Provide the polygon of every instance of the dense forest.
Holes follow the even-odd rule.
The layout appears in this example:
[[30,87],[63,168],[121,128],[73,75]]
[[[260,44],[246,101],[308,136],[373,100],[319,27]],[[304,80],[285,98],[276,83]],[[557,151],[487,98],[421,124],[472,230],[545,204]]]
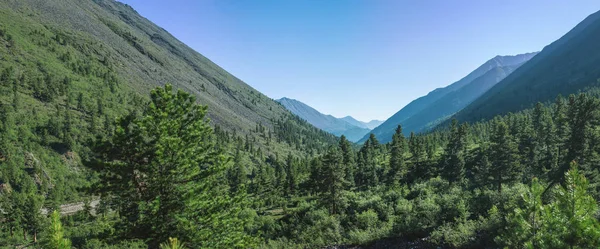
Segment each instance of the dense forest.
[[600,199],[600,93],[593,75],[587,73],[579,93],[561,97],[549,92],[529,109],[494,110],[488,119],[476,122],[449,121],[426,133],[405,135],[399,125],[389,143],[380,143],[374,134],[360,145],[321,131],[231,75],[145,19],[128,6],[109,0],[79,1],[49,1],[25,0],[0,2],[0,192],[0,248],[319,248],[341,246],[364,248],[596,248],[600,245],[600,228],[597,203]]
[[[70,142],[67,114],[60,119],[62,136],[43,130],[50,128],[18,125],[19,93],[11,95],[11,104],[3,104],[2,136],[2,243],[8,248],[19,245],[48,248],[166,248],[179,247],[204,248],[259,247],[268,248],[321,247],[333,245],[367,245],[393,239],[421,245],[454,248],[504,247],[513,248],[590,248],[600,244],[597,201],[600,197],[597,163],[600,158],[600,133],[598,129],[600,100],[596,91],[557,98],[554,103],[538,104],[532,109],[497,117],[489,121],[471,124],[452,122],[450,126],[429,133],[404,136],[399,125],[391,143],[381,145],[374,135],[358,149],[343,137],[318,156],[301,158],[293,155],[265,154],[254,148],[252,140],[211,128],[206,117],[207,106],[198,105],[192,95],[168,85],[152,90],[149,101],[141,100],[139,106],[101,127],[87,127],[90,141],[86,146]],[[78,182],[62,181],[46,182],[48,177],[31,152],[39,146],[60,146],[67,150],[81,148],[84,167],[75,172],[60,173],[87,175]],[[85,201],[85,208],[73,215],[58,217],[59,204],[80,199]],[[260,125],[254,131],[268,138]],[[98,205],[90,206],[91,199],[99,199]],[[291,144],[300,142],[289,137]]]

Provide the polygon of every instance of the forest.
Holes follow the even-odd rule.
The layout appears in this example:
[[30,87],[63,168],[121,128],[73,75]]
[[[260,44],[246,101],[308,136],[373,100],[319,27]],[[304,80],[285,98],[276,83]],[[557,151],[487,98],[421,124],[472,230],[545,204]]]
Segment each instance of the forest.
[[[473,107],[429,131],[407,135],[399,125],[389,143],[381,143],[373,134],[361,145],[319,130],[196,52],[138,14],[130,6],[114,1],[39,1],[0,1],[0,206],[0,248],[98,249],[105,248],[516,248],[600,248],[599,202],[600,194],[600,90],[595,61],[582,59],[596,57],[593,37],[583,45],[570,43],[568,49],[578,49],[580,57],[560,60],[548,50],[535,60],[552,59],[534,71],[554,85],[563,84],[561,89],[534,89],[512,76],[524,89],[511,105],[493,105],[493,110]],[[501,102],[509,101],[514,88],[502,88]],[[568,57],[570,50],[558,50],[560,55]],[[555,67],[554,60],[566,63]],[[484,115],[466,115],[486,111]]]
[[[534,108],[472,124],[454,122],[433,132],[405,137],[399,125],[391,143],[381,145],[374,136],[358,148],[343,137],[319,154],[302,157],[264,153],[253,147],[252,136],[243,137],[211,127],[206,117],[207,106],[198,105],[192,95],[169,85],[153,89],[148,100],[142,99],[138,107],[103,125],[95,123],[93,116],[72,125],[67,109],[76,109],[77,104],[66,104],[58,120],[41,127],[29,127],[17,109],[21,105],[18,92],[11,96],[11,104],[2,104],[2,241],[6,248],[21,245],[45,248],[309,248],[337,245],[370,245],[374,243],[418,243],[424,248],[436,246],[447,248],[591,248],[600,244],[597,201],[600,197],[596,164],[600,158],[599,100],[597,90],[559,98],[553,103],[538,103]],[[50,179],[31,152],[39,146],[79,149],[83,168],[71,173],[86,175],[78,182],[68,181],[44,182]],[[72,215],[59,216],[60,204],[81,199],[85,204],[84,210]],[[293,144],[302,143],[292,137],[268,135],[264,127],[256,126],[255,135]],[[87,133],[87,143],[72,142],[71,133]],[[99,199],[99,205],[90,206],[91,199]],[[20,77],[2,77],[16,82]],[[29,167],[22,171],[18,165],[23,163]],[[285,122],[277,126],[285,133]],[[316,145],[306,144],[301,147],[312,149]],[[82,126],[89,130],[73,132]]]

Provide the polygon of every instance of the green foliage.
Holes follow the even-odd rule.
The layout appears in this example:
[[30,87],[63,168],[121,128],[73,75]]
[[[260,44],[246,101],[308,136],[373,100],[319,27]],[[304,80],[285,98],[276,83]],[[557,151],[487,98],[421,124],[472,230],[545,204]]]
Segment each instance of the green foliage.
[[71,241],[64,237],[63,227],[60,220],[60,216],[59,212],[55,210],[51,215],[51,219],[50,226],[47,232],[47,238],[45,238],[43,243],[45,248],[52,249],[71,249]]
[[600,224],[595,216],[598,211],[597,203],[587,192],[588,183],[584,176],[578,170],[576,164],[572,162],[570,171],[565,173],[565,186],[556,187],[556,200],[548,204],[542,203],[543,188],[537,180],[533,181],[528,194],[523,196],[525,204],[523,208],[517,208],[509,217],[509,226],[502,237],[497,238],[498,241],[511,248],[589,248],[596,247],[600,242]]
[[340,206],[343,201],[343,197],[346,183],[345,174],[345,170],[341,153],[336,147],[331,147],[323,158],[322,169],[324,186],[320,188],[324,190],[321,194],[323,203],[329,210],[330,214],[338,214],[340,210]]
[[219,182],[227,166],[227,158],[215,149],[212,131],[205,119],[206,107],[195,104],[195,98],[181,90],[173,94],[171,85],[151,91],[151,102],[141,115],[137,116],[133,113],[119,120],[112,139],[99,143],[96,150],[96,159],[89,164],[99,172],[101,181],[98,187],[102,192],[111,194],[107,197],[121,216],[121,224],[125,227],[124,235],[147,240],[152,246],[171,237],[179,237],[198,245],[209,246],[231,246],[242,247],[251,241],[243,232],[236,214],[239,210],[240,196],[229,197],[226,190]]
[[180,242],[179,241],[177,238],[169,238],[168,242],[162,243],[160,246],[161,249],[181,249],[185,248],[184,244]]

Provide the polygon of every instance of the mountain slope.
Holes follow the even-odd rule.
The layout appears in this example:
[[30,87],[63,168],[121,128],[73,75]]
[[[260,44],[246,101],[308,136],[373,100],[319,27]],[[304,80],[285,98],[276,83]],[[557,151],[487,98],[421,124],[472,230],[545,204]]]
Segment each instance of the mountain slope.
[[[258,123],[272,128],[272,121],[285,117],[289,112],[273,101],[178,40],[166,31],[140,15],[128,5],[109,0],[79,1],[72,0],[60,1],[28,0],[24,1],[4,1],[0,6],[3,15],[10,16],[10,12],[29,12],[33,14],[14,15],[18,19],[29,19],[24,23],[29,23],[53,30],[63,36],[65,40],[72,40],[74,44],[83,39],[93,41],[101,52],[102,60],[107,60],[116,72],[116,77],[136,91],[144,95],[153,87],[171,83],[178,87],[195,94],[200,104],[209,105],[209,116],[214,123],[230,130],[235,129],[245,134]],[[88,44],[78,44],[83,47]]]
[[[535,56],[538,53],[528,53],[512,56],[497,56],[489,60],[463,78],[443,88],[439,88],[432,91],[425,96],[423,96],[411,102],[372,131],[381,141],[385,142],[390,141],[391,135],[397,126],[408,119],[413,115],[417,114],[448,94],[469,85],[473,81],[482,76],[487,72],[495,68],[514,65],[519,65]],[[365,141],[369,136],[365,136],[361,141]],[[404,129],[407,134],[412,130]],[[440,116],[437,118],[441,118],[444,116]]]
[[256,155],[256,161],[264,161],[264,157],[279,154],[297,156],[313,155],[338,142],[335,137],[299,119],[280,105],[249,86],[176,39],[166,31],[142,17],[127,5],[108,0],[66,0],[54,1],[34,0],[0,1],[0,145],[0,188],[9,188],[19,191],[25,187],[37,186],[38,194],[48,197],[47,202],[58,204],[74,201],[81,197],[79,189],[89,185],[94,177],[82,163],[88,158],[95,139],[109,137],[114,131],[115,119],[131,112],[138,111],[146,106],[150,90],[168,83],[194,94],[199,104],[208,105],[208,113],[221,147],[229,146],[231,141],[253,143],[246,148],[246,155]]
[[538,102],[552,101],[558,94],[567,95],[592,87],[599,86],[598,81],[600,77],[600,51],[596,48],[600,38],[600,11],[589,16],[561,38],[546,47],[534,58],[526,63],[471,104],[454,116],[461,121],[476,121],[484,119],[489,119],[498,114],[518,111],[531,106]]
[[[451,117],[455,112],[459,111],[476,99],[514,71],[522,64],[494,68],[490,70],[483,75],[477,78],[467,85],[446,95],[416,114],[401,123],[406,131],[423,132],[428,130]],[[391,136],[390,133],[385,136]]]
[[321,113],[315,109],[297,100],[286,98],[282,98],[276,101],[278,102],[290,111],[314,126],[337,136],[345,135],[349,140],[354,142],[361,138],[370,131],[365,124],[351,117],[345,117],[355,121],[360,125],[357,125],[335,117],[331,115],[326,115]]
[[368,122],[365,122],[357,120],[351,116],[347,116],[340,119],[343,120],[355,126],[369,129],[373,129],[380,125],[380,124],[384,122],[380,120],[372,120]]

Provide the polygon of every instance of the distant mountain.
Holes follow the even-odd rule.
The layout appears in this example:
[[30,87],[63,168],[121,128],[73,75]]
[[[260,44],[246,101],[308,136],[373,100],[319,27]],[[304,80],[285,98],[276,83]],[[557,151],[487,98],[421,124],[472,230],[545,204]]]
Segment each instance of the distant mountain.
[[458,111],[462,109],[510,74],[522,64],[500,67],[496,67],[490,70],[483,75],[475,79],[467,85],[457,90],[447,94],[421,111],[402,122],[403,129],[407,131],[412,131],[417,133],[426,131],[436,126],[449,118]]
[[[376,135],[379,140],[383,142],[389,142],[395,129],[399,124],[406,126],[403,130],[407,135],[411,132],[420,132],[432,127],[441,122],[470,103],[521,65],[536,55],[538,53],[527,53],[513,56],[497,56],[489,60],[463,78],[447,87],[435,89],[427,95],[419,98],[411,102],[371,132]],[[368,138],[368,134],[359,141],[364,141]]]
[[345,135],[348,140],[355,142],[371,131],[368,127],[378,123],[380,121],[372,121],[368,123],[359,121],[349,116],[342,118],[337,118],[331,115],[326,115],[307,105],[297,100],[283,97],[277,101],[290,111],[314,126],[337,136]]
[[479,98],[459,112],[454,116],[461,121],[478,121],[484,119],[489,119],[496,115],[511,112],[515,112],[532,106],[538,102],[552,101],[560,94],[564,96],[591,88],[600,86],[600,51],[598,47],[600,40],[600,11],[589,16],[561,38],[544,48],[539,54],[519,68],[513,73],[497,84]]
[[379,120],[372,120],[368,122],[365,122],[357,120],[351,116],[347,116],[342,118],[341,119],[355,126],[369,129],[373,129],[383,123],[383,121]]

